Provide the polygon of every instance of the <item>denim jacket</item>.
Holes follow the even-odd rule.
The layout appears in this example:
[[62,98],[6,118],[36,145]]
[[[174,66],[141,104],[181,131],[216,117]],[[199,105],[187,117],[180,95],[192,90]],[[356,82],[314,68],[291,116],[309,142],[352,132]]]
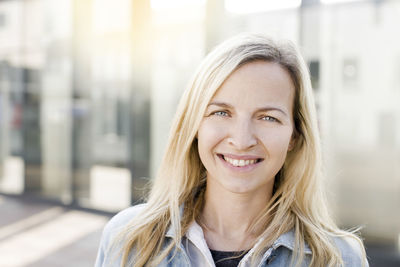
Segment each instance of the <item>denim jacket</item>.
[[[180,246],[177,251],[171,251],[159,266],[166,267],[182,267],[186,266],[201,267],[215,267],[213,259],[205,241],[202,228],[194,221],[182,239]],[[121,255],[119,254],[121,245],[115,250],[110,250],[110,246],[114,238],[127,224],[143,207],[143,204],[125,209],[113,217],[107,224],[104,229],[95,265],[95,267],[121,267]],[[281,235],[271,247],[266,249],[256,260],[257,267],[278,266],[290,266],[291,258],[294,248],[294,242],[295,238],[293,230]],[[366,259],[361,259],[361,251],[359,245],[351,239],[335,238],[335,242],[341,253],[345,267],[353,267],[362,266],[362,261],[365,261],[365,266],[368,267],[368,263]],[[243,258],[237,267],[250,267],[250,258],[255,248],[263,240],[259,240],[256,244]],[[304,259],[301,266],[309,266],[311,259],[312,251],[306,243],[305,245],[304,254]],[[166,241],[175,236],[174,231],[170,228],[166,234]]]

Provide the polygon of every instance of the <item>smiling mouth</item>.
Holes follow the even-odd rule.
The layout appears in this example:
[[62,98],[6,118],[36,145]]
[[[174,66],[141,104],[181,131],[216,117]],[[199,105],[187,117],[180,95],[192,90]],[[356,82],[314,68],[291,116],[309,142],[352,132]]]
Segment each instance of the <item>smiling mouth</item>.
[[242,167],[251,165],[256,164],[264,160],[262,158],[248,159],[237,159],[231,158],[221,154],[218,154],[219,157],[223,159],[223,160],[236,167]]

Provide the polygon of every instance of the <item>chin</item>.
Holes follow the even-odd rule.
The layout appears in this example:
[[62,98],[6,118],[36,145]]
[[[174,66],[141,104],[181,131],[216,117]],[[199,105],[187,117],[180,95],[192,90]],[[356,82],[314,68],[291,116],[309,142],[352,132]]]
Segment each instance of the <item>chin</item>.
[[232,193],[241,194],[251,193],[257,191],[258,188],[260,188],[259,186],[251,185],[248,184],[248,182],[245,184],[240,184],[242,183],[225,185],[224,188],[228,191]]

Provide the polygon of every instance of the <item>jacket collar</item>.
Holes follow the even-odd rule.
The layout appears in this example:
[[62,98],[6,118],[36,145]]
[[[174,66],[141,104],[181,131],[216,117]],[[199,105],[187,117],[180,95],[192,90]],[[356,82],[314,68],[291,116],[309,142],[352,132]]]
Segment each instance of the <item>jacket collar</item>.
[[174,227],[173,229],[172,225],[169,225],[169,226],[166,233],[166,237],[169,237],[174,239],[176,237],[176,233]]
[[[295,238],[295,234],[294,229],[291,229],[291,230],[283,234],[273,243],[272,247],[275,249],[276,249],[281,246],[283,246],[293,251],[294,251]],[[307,254],[312,254],[312,252],[310,248],[306,242],[304,242],[304,253]]]
[[[294,251],[295,238],[295,234],[294,229],[291,229],[291,230],[283,234],[275,241],[274,242],[272,246],[274,250],[281,246],[285,247],[291,250],[292,251]],[[198,235],[203,234],[202,231],[197,230],[200,226],[195,222],[193,222],[189,228],[187,233],[185,234],[188,235]],[[166,233],[166,237],[175,238],[176,236],[175,230],[170,226],[169,227]],[[304,244],[304,253],[307,254],[312,254],[312,252],[310,248],[306,242]],[[204,236],[201,237],[204,238]]]
[[[291,230],[285,233],[278,237],[278,238],[272,245],[273,249],[277,249],[278,247],[283,246],[291,250],[292,251],[294,251],[295,237],[295,233],[293,227]],[[200,237],[204,239],[204,237],[203,232],[198,230],[202,228],[196,223],[198,222],[193,222],[189,227],[188,231],[184,234],[187,235],[203,235]],[[166,236],[167,237],[169,237],[173,239],[176,238],[175,228],[174,230],[171,224],[167,229]],[[305,241],[304,244],[304,253],[307,254],[312,254],[312,252],[309,246]],[[180,215],[183,216],[184,209],[184,205],[181,205],[179,209],[180,211]],[[261,240],[260,239],[257,243],[261,242]]]
[[[169,225],[169,226],[166,233],[166,237],[169,237],[174,239],[176,237],[176,233],[174,227],[173,229],[172,225]],[[184,205],[180,205],[179,209],[180,217],[183,217],[184,207]]]

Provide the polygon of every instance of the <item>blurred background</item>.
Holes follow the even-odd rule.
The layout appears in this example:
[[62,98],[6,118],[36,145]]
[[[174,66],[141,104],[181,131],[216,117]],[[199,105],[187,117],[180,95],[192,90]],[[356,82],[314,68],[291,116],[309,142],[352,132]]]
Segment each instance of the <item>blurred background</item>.
[[141,200],[149,180],[156,172],[164,150],[171,121],[181,94],[199,62],[216,44],[233,35],[245,31],[266,33],[275,37],[291,39],[298,44],[308,64],[312,78],[323,144],[330,199],[334,206],[334,215],[343,228],[361,226],[371,266],[400,266],[400,0],[394,0],[180,0],[0,0],[0,266],[92,266],[103,226],[112,214]]

